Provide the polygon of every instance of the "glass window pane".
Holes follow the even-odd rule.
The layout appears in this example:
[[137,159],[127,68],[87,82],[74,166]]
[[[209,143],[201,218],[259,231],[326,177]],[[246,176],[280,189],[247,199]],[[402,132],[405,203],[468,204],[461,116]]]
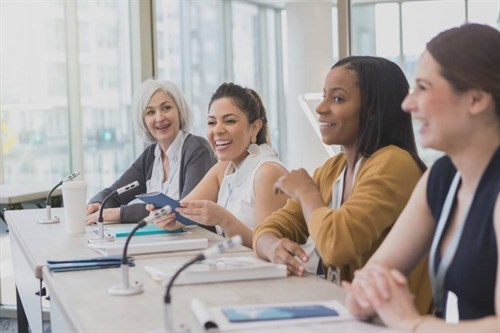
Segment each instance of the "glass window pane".
[[399,14],[399,5],[395,3],[389,3],[385,4],[375,4],[375,21],[376,43],[376,54],[382,57],[396,59],[398,58],[400,51]]
[[234,81],[241,85],[256,88],[258,80],[256,66],[258,65],[256,61],[258,57],[257,53],[259,50],[257,43],[259,32],[258,11],[257,6],[250,4],[238,2],[232,2],[232,27],[233,67]]
[[192,132],[204,137],[206,133],[206,120],[207,108],[210,97],[225,79],[224,56],[225,47],[223,42],[222,9],[223,2],[219,1],[156,1],[157,56],[159,72],[158,79],[168,79],[181,86],[188,100],[191,104],[195,116],[195,120]]
[[133,123],[130,108],[132,95],[131,86],[131,70],[129,8],[127,2],[109,0],[96,2],[77,2],[78,26],[79,30],[80,84],[84,162],[84,172],[88,187],[89,196],[115,181],[134,160],[134,138]]
[[1,34],[0,90],[1,160],[3,173],[2,182],[8,184],[54,184],[70,172],[70,155],[68,125],[68,112],[67,83],[64,18],[64,7],[62,3],[52,2],[41,2],[10,1],[2,3],[0,14]]
[[468,22],[473,23],[477,23],[486,24],[500,29],[500,0],[475,0],[473,1],[468,1]]
[[425,48],[426,43],[438,33],[449,28],[463,24],[465,21],[465,7],[463,1],[422,1],[406,2],[402,3],[403,49],[405,56],[419,56]]

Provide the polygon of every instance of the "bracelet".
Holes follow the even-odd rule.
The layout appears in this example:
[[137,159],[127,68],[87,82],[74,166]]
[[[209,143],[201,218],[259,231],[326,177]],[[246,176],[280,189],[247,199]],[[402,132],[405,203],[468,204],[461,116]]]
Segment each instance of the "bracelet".
[[411,331],[412,333],[416,333],[417,331],[417,330],[426,319],[426,316],[420,316],[414,323],[411,329]]

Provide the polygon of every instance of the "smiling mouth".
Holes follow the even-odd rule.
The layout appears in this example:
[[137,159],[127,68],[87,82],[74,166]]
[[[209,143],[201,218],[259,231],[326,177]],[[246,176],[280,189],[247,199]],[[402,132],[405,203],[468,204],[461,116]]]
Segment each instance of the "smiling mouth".
[[332,122],[319,122],[320,129],[321,128],[323,128],[335,126],[336,124]]
[[218,147],[222,147],[226,146],[232,142],[229,140],[215,140],[215,146]]
[[170,126],[170,124],[165,124],[163,125],[155,126],[156,131],[157,130],[161,130],[168,129]]

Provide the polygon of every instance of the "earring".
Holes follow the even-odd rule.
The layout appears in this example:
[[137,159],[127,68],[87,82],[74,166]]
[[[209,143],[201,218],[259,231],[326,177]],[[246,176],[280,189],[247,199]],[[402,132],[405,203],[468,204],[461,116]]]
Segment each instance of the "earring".
[[247,150],[250,155],[253,156],[258,155],[260,151],[259,146],[255,143],[256,139],[252,139],[250,145],[249,145]]

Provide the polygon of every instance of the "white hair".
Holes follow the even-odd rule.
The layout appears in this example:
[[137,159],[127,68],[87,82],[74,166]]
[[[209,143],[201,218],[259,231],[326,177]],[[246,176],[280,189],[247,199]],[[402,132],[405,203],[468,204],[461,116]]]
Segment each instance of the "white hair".
[[179,113],[180,126],[180,130],[187,132],[191,131],[194,116],[190,106],[187,102],[185,97],[181,90],[173,82],[165,80],[161,81],[152,79],[145,80],[134,94],[132,105],[132,113],[134,117],[135,130],[142,139],[149,143],[153,143],[157,141],[151,134],[146,124],[144,115],[147,105],[154,94],[159,90],[161,90],[171,98],[175,104]]

